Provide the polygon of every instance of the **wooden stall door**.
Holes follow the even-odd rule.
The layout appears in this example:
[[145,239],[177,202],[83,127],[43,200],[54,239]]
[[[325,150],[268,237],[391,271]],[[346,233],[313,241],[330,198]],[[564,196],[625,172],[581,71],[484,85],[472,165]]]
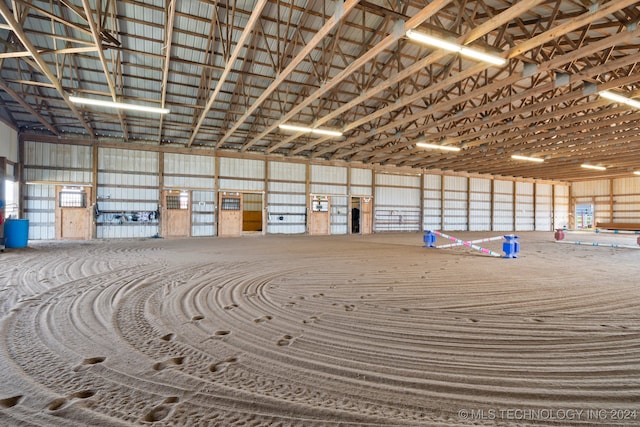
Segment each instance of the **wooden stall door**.
[[372,234],[372,213],[373,199],[370,197],[362,197],[360,205],[360,233],[364,235],[365,234]]
[[189,237],[191,234],[191,195],[189,191],[169,190],[163,190],[163,203],[164,207],[161,219],[163,227],[163,236],[169,238],[178,238]]
[[90,205],[91,195],[91,188],[87,187],[80,187],[58,186],[56,189],[56,239],[67,240],[87,240],[91,238],[92,210]]
[[243,221],[243,198],[241,193],[233,192],[222,192],[219,194],[218,225],[218,236],[223,237],[238,237],[242,235]]
[[308,220],[308,233],[311,235],[330,235],[330,200],[328,196],[311,196],[311,207]]

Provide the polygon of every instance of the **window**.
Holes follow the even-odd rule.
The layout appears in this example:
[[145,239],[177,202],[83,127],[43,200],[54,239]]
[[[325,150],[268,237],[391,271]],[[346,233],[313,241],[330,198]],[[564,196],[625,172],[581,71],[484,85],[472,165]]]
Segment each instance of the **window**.
[[222,200],[221,206],[221,210],[240,210],[240,198],[235,198],[237,197],[231,198],[223,197]]
[[59,208],[86,208],[86,193],[81,190],[62,190],[59,194]]
[[174,195],[166,195],[166,205],[167,209],[174,209],[187,210],[189,203],[189,197],[188,193],[182,193]]

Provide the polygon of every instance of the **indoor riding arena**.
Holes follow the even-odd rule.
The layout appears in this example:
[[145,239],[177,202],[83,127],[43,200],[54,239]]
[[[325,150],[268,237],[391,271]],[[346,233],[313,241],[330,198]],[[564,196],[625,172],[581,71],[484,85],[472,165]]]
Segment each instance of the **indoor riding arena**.
[[625,0],[276,1],[76,0],[0,0],[0,313],[0,426],[640,426],[640,173],[640,2]]

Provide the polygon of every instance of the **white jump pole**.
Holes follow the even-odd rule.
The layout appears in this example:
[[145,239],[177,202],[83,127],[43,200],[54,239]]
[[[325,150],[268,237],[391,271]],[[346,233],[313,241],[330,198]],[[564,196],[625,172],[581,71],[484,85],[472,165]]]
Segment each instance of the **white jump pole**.
[[[606,247],[617,248],[636,249],[640,249],[640,237],[638,237],[637,242],[638,245],[636,246],[628,244],[624,244],[604,242],[589,242],[585,241],[565,240],[565,230],[559,229],[555,233],[555,242],[558,243],[572,244],[576,245],[593,246]],[[571,233],[580,234],[584,234],[591,233],[584,231],[568,231]],[[636,234],[633,232],[631,233],[622,233],[625,234]]]
[[[493,237],[474,240],[468,241],[466,243],[475,244],[477,243],[481,243],[499,240],[503,240],[505,238],[502,236],[496,236],[498,237]],[[460,242],[444,245],[436,246],[437,249],[444,249],[464,245],[465,243],[466,242]]]
[[438,231],[431,231],[436,235],[450,240],[456,242],[457,246],[465,246],[480,252],[496,257],[502,257],[502,254],[495,252],[485,248],[483,248],[474,244],[469,241],[464,241],[455,237],[442,233]]
[[555,240],[556,243],[571,244],[587,246],[595,246],[604,247],[619,248],[636,249],[640,249],[640,246],[636,246],[620,244],[611,243],[589,242],[574,241],[566,240]]

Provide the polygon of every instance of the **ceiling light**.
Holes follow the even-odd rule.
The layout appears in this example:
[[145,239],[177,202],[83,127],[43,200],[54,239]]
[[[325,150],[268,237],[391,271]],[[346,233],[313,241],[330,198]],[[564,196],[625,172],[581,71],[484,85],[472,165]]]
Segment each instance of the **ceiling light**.
[[587,164],[582,164],[581,167],[587,169],[591,169],[595,170],[602,171],[606,170],[606,167],[593,165]]
[[458,44],[446,41],[445,40],[412,30],[408,30],[406,34],[408,38],[409,38],[415,41],[452,52],[460,52],[462,47]]
[[544,162],[544,159],[542,158],[531,157],[518,155],[512,155],[511,158],[516,160],[520,160],[534,162],[540,163]]
[[502,66],[507,62],[506,59],[475,49],[444,40],[440,38],[436,37],[412,30],[408,30],[406,34],[409,39],[438,48],[446,50],[450,52],[459,53],[470,58],[490,63],[494,65]]
[[337,137],[342,136],[342,132],[328,129],[314,128],[303,126],[294,125],[280,124],[279,127],[280,129],[301,132],[308,132],[310,133]]
[[166,114],[170,112],[169,109],[139,105],[121,103],[117,102],[100,100],[88,98],[82,98],[73,96],[69,96],[69,100],[75,104],[86,105],[91,105],[108,107],[112,108],[138,111],[155,113],[162,114]]
[[640,175],[640,171],[634,171],[633,173],[636,175]]
[[499,66],[505,65],[507,61],[506,59],[498,56],[489,54],[478,50],[466,47],[461,47],[460,54],[464,56]]
[[640,101],[634,100],[620,95],[609,91],[602,91],[598,93],[602,97],[610,100],[616,102],[628,105],[640,109]]
[[416,143],[417,148],[418,147],[425,148],[442,150],[447,151],[456,151],[456,152],[461,150],[461,148],[453,146],[440,145],[421,142]]

